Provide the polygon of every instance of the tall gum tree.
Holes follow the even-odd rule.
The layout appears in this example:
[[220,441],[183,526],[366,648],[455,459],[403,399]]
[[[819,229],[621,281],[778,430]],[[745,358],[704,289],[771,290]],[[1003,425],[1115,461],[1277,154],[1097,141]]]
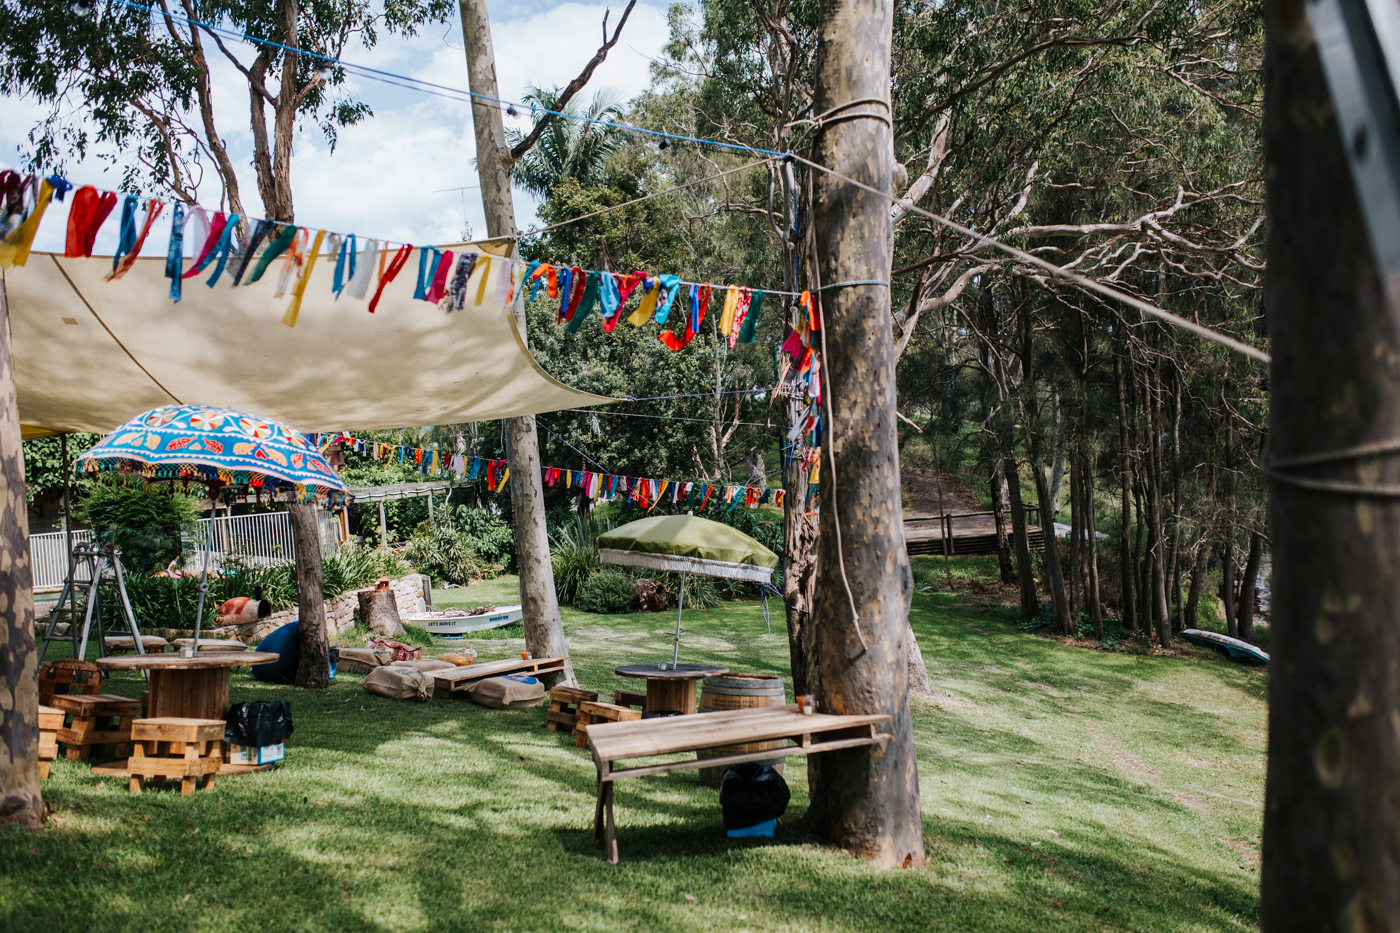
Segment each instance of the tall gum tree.
[[[909,699],[905,641],[912,580],[902,532],[898,448],[896,435],[893,328],[888,287],[853,285],[820,292],[826,408],[818,569],[814,604],[811,676],[820,709],[832,713],[889,714],[889,742],[809,757],[812,794],[806,825],[816,835],[879,865],[913,867],[924,863],[923,830]],[[814,95],[816,113],[871,113],[871,117],[845,118],[817,131],[812,161],[883,193],[871,193],[824,172],[815,172],[812,186],[817,267],[821,283],[882,281],[889,274],[892,243],[889,193],[893,170],[888,100],[893,4],[887,0],[827,0],[821,4]]]

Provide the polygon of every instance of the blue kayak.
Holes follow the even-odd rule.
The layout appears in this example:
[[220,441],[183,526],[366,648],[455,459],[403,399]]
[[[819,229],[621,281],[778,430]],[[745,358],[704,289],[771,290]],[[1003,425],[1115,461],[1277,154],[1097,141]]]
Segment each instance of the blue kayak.
[[1226,652],[1233,660],[1252,660],[1268,664],[1270,659],[1268,653],[1245,641],[1209,631],[1194,629],[1183,630],[1181,636],[1196,645],[1213,648]]

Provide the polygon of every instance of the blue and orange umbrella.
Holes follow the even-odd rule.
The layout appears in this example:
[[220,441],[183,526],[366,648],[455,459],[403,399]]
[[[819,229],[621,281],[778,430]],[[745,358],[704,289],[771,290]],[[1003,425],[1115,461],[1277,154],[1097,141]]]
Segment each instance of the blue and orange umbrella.
[[173,405],[157,408],[130,419],[81,456],[87,472],[120,471],[152,480],[192,481],[220,487],[246,487],[277,501],[326,501],[333,505],[343,504],[348,488],[305,436],[283,424],[232,410],[202,405]]

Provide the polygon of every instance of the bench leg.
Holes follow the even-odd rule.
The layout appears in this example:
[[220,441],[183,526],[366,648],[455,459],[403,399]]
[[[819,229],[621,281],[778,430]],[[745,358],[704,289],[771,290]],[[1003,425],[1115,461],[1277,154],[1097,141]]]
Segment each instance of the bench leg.
[[138,775],[132,775],[129,781],[129,789],[131,794],[140,794],[144,787],[145,777]]
[[606,789],[605,793],[606,825],[604,844],[604,852],[606,860],[613,865],[617,865],[619,861],[618,850],[613,813],[613,804],[614,782],[610,781],[605,784]]

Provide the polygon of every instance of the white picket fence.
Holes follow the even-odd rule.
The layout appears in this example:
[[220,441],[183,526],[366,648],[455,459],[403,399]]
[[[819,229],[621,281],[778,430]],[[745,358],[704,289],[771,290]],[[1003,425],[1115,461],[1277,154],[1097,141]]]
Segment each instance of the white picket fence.
[[[201,541],[209,543],[210,569],[220,569],[229,556],[249,563],[272,564],[293,560],[294,548],[288,512],[267,512],[250,515],[199,519]],[[31,562],[35,590],[61,589],[66,577],[68,563],[64,550],[64,533],[54,532],[30,535]],[[323,551],[333,550],[336,545],[333,519],[328,528],[322,528]],[[197,547],[185,568],[196,572],[203,567],[205,547]],[[89,531],[74,531],[72,537],[75,544],[93,538]]]

